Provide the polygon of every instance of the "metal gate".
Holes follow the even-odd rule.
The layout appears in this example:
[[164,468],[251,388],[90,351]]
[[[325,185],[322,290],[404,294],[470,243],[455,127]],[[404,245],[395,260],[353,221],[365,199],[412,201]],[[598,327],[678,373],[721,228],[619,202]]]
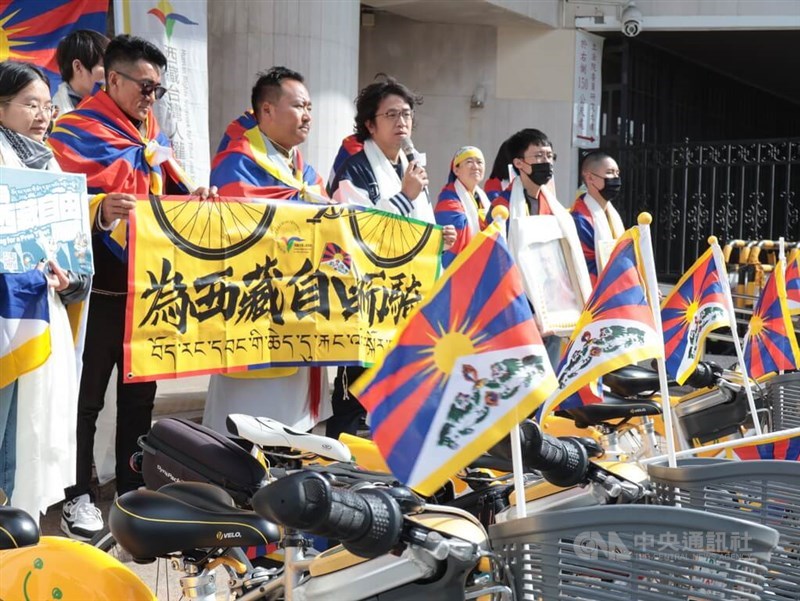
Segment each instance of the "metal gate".
[[[607,39],[604,46],[601,148],[617,159],[622,172],[623,196],[615,201],[625,222],[632,225],[639,211],[647,210],[654,216],[653,235],[657,268],[660,279],[677,279],[707,247],[707,237],[714,233],[722,244],[738,239],[755,240],[784,238],[800,241],[800,137],[800,105],[746,85],[641,41],[618,36]],[[693,140],[718,140],[711,143]]]
[[713,234],[724,244],[736,239],[751,240],[777,240],[781,235],[788,240],[800,241],[800,138],[777,140],[752,140],[736,142],[687,142],[671,145],[626,147],[612,150],[620,163],[625,191],[619,208],[626,223],[633,223],[638,212],[649,211],[654,217],[652,233],[659,276],[668,279],[678,278],[707,247],[707,238]]

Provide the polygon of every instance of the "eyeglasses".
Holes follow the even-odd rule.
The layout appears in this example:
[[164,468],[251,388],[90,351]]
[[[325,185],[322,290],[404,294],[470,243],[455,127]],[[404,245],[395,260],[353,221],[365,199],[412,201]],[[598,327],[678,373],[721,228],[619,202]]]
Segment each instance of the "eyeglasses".
[[26,108],[31,114],[32,118],[43,113],[47,118],[51,118],[53,114],[58,108],[54,105],[40,105],[33,103],[21,103],[10,101],[6,101],[6,104],[12,104]]
[[396,122],[401,118],[406,121],[412,120],[414,116],[414,111],[410,109],[405,109],[401,111],[394,110],[390,110],[384,113],[376,114],[376,117],[381,116],[385,117],[390,120]]
[[548,162],[555,163],[557,160],[557,154],[552,152],[539,152],[535,154],[529,159],[524,157],[523,158],[524,161],[529,163],[541,163]]
[[155,99],[157,100],[162,98],[167,93],[167,89],[159,84],[146,80],[138,80],[120,71],[114,71],[124,78],[139,85],[141,94],[146,97],[151,94],[155,94]]

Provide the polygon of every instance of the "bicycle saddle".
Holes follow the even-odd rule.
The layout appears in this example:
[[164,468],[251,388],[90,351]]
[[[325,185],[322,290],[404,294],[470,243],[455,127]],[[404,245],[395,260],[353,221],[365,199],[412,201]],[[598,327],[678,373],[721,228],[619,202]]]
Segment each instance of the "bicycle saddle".
[[313,453],[322,457],[336,461],[351,461],[351,454],[349,448],[342,442],[328,437],[307,433],[297,432],[292,430],[282,423],[267,417],[258,417],[241,414],[230,414],[226,421],[229,432],[262,447],[277,447],[292,448]]
[[[654,370],[634,365],[629,365],[613,371],[603,376],[603,384],[608,386],[614,394],[624,397],[635,397],[644,393],[651,393],[658,392],[660,387],[658,372]],[[672,379],[667,382],[671,386],[678,385]]]
[[35,545],[39,542],[39,529],[36,523],[31,516],[21,509],[13,507],[0,506],[0,551]]
[[184,550],[202,548],[266,545],[281,539],[277,526],[254,513],[227,505],[227,500],[220,496],[215,499],[213,494],[192,494],[187,484],[197,487],[197,483],[180,483],[181,485],[168,485],[166,492],[139,490],[127,493],[118,498],[110,510],[109,527],[116,540],[139,561],[146,561]]
[[581,428],[602,423],[608,420],[619,419],[628,419],[638,416],[656,415],[661,413],[661,407],[658,402],[646,400],[630,400],[616,397],[606,394],[603,402],[562,410],[556,411],[555,415],[568,418],[574,420],[576,426]]

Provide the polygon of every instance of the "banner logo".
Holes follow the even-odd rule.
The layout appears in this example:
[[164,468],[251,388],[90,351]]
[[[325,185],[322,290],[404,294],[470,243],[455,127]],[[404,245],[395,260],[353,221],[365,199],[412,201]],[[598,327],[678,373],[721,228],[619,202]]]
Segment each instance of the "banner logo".
[[192,21],[185,16],[175,12],[169,0],[160,0],[156,6],[147,12],[153,15],[164,25],[168,41],[171,40],[174,27],[176,22],[188,25],[198,25],[198,23]]

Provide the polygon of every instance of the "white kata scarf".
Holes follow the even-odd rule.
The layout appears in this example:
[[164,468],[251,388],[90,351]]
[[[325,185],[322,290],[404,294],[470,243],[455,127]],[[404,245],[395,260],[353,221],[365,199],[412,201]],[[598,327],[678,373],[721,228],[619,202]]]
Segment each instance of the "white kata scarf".
[[606,204],[605,211],[596,200],[587,192],[582,197],[592,217],[594,229],[594,250],[599,272],[604,267],[608,254],[608,247],[624,233],[625,229],[620,217],[610,201]]
[[[388,200],[402,190],[402,181],[391,163],[373,140],[369,139],[364,142],[364,151],[374,175],[380,191],[380,197],[375,207],[387,212],[398,214],[398,209]],[[425,190],[423,190],[418,197],[412,200],[412,212],[407,216],[429,223],[435,223],[433,208]],[[407,169],[408,162],[404,154],[399,153],[403,173]]]
[[[456,177],[454,187],[460,201],[464,208],[466,218],[472,234],[474,235],[480,232],[480,221],[474,197]],[[476,186],[475,191],[484,211],[488,212],[490,208],[490,201],[480,186]]]

